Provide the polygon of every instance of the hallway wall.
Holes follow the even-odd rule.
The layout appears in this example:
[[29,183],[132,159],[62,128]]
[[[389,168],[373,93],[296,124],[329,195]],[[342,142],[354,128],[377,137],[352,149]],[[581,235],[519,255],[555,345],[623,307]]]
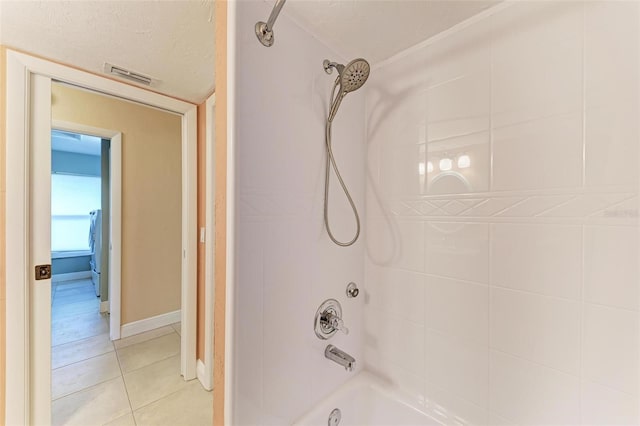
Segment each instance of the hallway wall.
[[122,325],[180,309],[181,267],[181,122],[180,116],[121,100],[57,84],[52,84],[52,119],[121,131],[123,152],[122,229]]

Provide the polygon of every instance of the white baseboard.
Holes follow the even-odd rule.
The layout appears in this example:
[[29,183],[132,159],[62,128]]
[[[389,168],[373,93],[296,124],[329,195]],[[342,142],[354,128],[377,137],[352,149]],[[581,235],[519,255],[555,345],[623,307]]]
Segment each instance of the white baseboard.
[[120,338],[125,338],[133,335],[152,330],[181,321],[181,310],[175,310],[177,311],[170,312],[130,323],[122,325],[120,328]]
[[104,301],[100,302],[100,313],[110,312],[109,311],[109,301]]
[[52,282],[60,282],[76,280],[85,279],[91,279],[91,271],[79,271],[81,272],[76,272],[61,274],[57,274],[52,276]]
[[199,358],[197,361],[196,370],[197,378],[204,388],[209,391],[213,390],[212,382],[212,378],[206,377],[206,369],[204,363]]

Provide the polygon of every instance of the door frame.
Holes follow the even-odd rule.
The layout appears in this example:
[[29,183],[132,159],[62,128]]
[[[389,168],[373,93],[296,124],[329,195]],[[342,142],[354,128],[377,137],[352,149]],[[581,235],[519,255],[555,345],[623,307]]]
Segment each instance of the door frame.
[[110,199],[109,254],[108,295],[110,340],[120,339],[121,335],[121,244],[122,168],[122,135],[120,131],[99,128],[66,121],[52,120],[51,129],[99,137],[110,140],[109,183]]
[[[42,325],[37,327],[38,313],[33,314],[30,286],[34,265],[30,253],[30,172],[30,146],[37,133],[32,134],[32,111],[41,107],[38,102],[33,102],[34,96],[43,92],[31,82],[35,80],[57,81],[175,113],[182,117],[182,268],[181,317],[183,330],[181,334],[181,373],[187,381],[196,377],[196,284],[197,216],[196,142],[197,138],[196,105],[94,74],[7,49],[6,54],[6,156],[6,247],[6,325],[6,389],[11,391],[5,392],[6,424],[31,424],[33,420],[42,419],[50,409],[50,399],[46,402],[42,392],[37,391],[38,376],[50,371],[50,346],[33,352],[30,341]],[[50,93],[48,99],[50,109]]]
[[208,390],[213,390],[214,350],[214,318],[215,284],[215,159],[215,92],[206,100],[205,107],[206,138],[205,143],[205,189],[206,193],[205,212],[205,302],[206,308],[204,330],[204,356],[202,377],[198,376],[203,386]]

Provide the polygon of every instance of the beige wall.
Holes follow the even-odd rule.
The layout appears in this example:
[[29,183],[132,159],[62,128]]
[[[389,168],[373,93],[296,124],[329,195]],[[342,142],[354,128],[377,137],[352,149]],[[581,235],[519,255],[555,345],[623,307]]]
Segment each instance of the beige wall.
[[5,284],[6,280],[5,269],[5,199],[6,194],[5,179],[5,109],[6,101],[5,62],[6,52],[4,47],[0,45],[0,424],[4,424],[5,414],[5,349],[6,345],[5,338]]
[[215,271],[214,332],[214,394],[213,409],[215,426],[225,426],[225,349],[226,339],[225,332],[226,310],[226,265],[227,219],[226,215],[227,153],[227,1],[215,1],[215,38],[217,47],[215,53],[215,84],[216,90],[215,127],[215,254],[214,267]]
[[122,324],[128,323],[180,309],[181,275],[181,116],[117,99],[58,84],[52,84],[52,119],[121,131],[123,152],[122,167],[123,184],[122,199]]

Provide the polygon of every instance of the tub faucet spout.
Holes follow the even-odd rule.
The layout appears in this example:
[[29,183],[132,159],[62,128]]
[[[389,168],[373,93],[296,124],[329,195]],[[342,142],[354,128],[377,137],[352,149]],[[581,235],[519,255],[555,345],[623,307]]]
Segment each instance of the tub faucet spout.
[[351,371],[355,368],[356,360],[352,356],[341,350],[333,345],[328,345],[325,350],[325,357],[331,360],[344,367],[346,371]]

